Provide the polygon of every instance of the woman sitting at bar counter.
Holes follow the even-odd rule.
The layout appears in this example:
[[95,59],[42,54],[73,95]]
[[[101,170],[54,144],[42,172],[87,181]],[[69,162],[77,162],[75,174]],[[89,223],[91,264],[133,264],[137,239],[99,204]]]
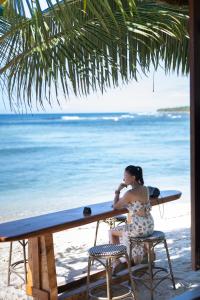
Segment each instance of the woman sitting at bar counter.
[[[116,209],[120,209],[127,206],[129,212],[128,216],[128,224],[115,227],[109,231],[110,243],[116,244],[120,244],[120,238],[122,238],[122,243],[126,245],[129,254],[129,243],[128,236],[139,237],[144,237],[152,234],[154,230],[154,221],[150,212],[151,210],[151,206],[149,196],[149,190],[144,184],[142,168],[138,166],[129,165],[125,168],[124,175],[124,180],[118,187],[115,191],[115,194],[113,206]],[[143,258],[144,254],[144,246],[133,245],[132,250],[132,257],[136,265],[141,262]],[[120,193],[122,189],[127,188],[130,184],[131,188],[120,198]],[[116,261],[114,267],[114,273],[120,270],[119,266],[120,261]]]

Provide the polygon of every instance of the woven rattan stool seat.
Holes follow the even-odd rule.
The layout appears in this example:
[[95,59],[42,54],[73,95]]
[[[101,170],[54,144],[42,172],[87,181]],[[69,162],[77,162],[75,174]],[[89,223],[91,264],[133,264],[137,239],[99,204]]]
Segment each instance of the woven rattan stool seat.
[[[129,258],[127,252],[127,247],[121,244],[104,244],[102,245],[94,246],[88,250],[89,257],[88,258],[88,265],[87,288],[87,300],[117,300],[124,299],[124,300],[128,297],[135,300],[136,299],[134,295],[135,288],[133,280],[131,275],[131,266]],[[128,273],[131,287],[128,287],[117,284],[118,285],[114,285],[112,275],[115,276],[112,272],[112,266],[113,260],[120,259],[118,258],[125,257],[128,269]],[[92,261],[96,261],[95,260],[103,266],[105,270],[106,284],[102,284],[99,286],[94,287],[90,287],[90,269],[92,265]]]
[[102,257],[111,256],[117,256],[125,254],[127,250],[126,251],[126,246],[118,244],[103,244],[105,245],[101,245],[95,246],[89,249],[88,252],[90,256]]
[[157,240],[164,240],[165,238],[165,234],[163,232],[159,231],[154,231],[152,235],[144,237],[131,237],[130,235],[130,238],[129,236],[130,240],[138,242],[155,242]]

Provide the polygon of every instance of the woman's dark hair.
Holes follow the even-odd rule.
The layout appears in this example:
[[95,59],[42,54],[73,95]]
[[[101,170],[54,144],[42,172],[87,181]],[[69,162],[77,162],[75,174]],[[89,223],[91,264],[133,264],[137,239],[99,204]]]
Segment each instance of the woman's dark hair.
[[143,174],[142,168],[140,166],[136,166],[130,165],[126,167],[125,170],[125,171],[129,173],[130,175],[135,176],[136,180],[139,184],[144,185]]

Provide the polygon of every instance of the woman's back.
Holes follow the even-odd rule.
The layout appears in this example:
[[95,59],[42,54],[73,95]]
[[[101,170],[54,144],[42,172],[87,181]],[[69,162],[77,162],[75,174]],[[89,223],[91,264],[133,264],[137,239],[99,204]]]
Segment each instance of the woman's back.
[[129,190],[130,194],[131,192],[132,198],[132,202],[137,201],[141,202],[142,203],[147,203],[149,200],[149,191],[147,187],[145,186],[138,186],[137,188]]
[[143,217],[149,215],[151,208],[151,206],[149,196],[149,192],[147,187],[143,186],[142,186],[136,190],[130,190],[131,195],[130,196],[130,201],[127,207],[132,218],[135,215]]

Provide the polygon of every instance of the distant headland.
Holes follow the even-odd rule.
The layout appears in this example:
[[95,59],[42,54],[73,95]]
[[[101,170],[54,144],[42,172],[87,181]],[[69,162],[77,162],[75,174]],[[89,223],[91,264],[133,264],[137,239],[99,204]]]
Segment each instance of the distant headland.
[[181,113],[189,113],[190,109],[190,107],[188,106],[181,106],[183,107],[179,107],[163,108],[157,109],[157,112],[167,112],[174,113],[172,112],[178,113],[176,112]]

